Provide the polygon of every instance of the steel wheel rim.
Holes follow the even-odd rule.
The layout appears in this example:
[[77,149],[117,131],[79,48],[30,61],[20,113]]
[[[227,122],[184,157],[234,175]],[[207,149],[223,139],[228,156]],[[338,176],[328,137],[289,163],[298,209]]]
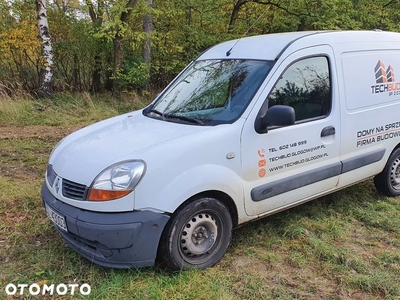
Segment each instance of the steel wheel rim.
[[390,176],[390,180],[391,184],[394,189],[399,190],[400,188],[400,156],[396,158],[391,169]]
[[213,247],[216,243],[218,235],[218,227],[216,219],[212,214],[208,213],[198,213],[187,221],[182,230],[180,240],[180,250],[184,256],[190,259],[195,259],[209,253],[209,252]]

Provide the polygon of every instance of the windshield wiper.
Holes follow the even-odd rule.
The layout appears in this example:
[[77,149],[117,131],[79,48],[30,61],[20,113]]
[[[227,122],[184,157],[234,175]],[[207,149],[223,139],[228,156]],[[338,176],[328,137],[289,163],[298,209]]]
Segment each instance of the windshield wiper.
[[152,113],[161,117],[164,119],[165,117],[165,115],[161,112],[157,110],[153,109],[149,110],[146,114],[147,115],[151,113]]
[[169,119],[175,119],[184,121],[196,124],[202,125],[206,124],[201,120],[193,117],[179,115],[165,114],[155,109],[151,109],[146,113],[147,117],[149,114],[154,114],[160,117],[164,120]]
[[164,116],[168,119],[176,119],[192,123],[202,125],[206,124],[205,123],[204,121],[193,117],[178,115],[166,115]]

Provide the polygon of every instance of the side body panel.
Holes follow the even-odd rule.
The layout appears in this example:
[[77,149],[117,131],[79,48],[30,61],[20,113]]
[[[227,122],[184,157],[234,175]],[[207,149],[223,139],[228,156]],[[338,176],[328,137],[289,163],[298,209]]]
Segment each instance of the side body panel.
[[[243,189],[241,177],[240,144],[240,133],[245,119],[241,118],[232,124],[210,127],[206,130],[169,142],[161,144],[147,150],[139,155],[147,164],[146,174],[135,190],[135,209],[142,210],[150,209],[156,211],[172,213],[183,203],[194,195],[208,191],[218,191],[226,194],[235,201],[238,210],[243,209]],[[239,215],[244,213],[238,211]]]
[[387,160],[394,148],[400,143],[400,39],[399,42],[373,43],[355,43],[343,45],[339,44],[335,45],[339,63],[338,68],[341,87],[342,113],[341,119],[343,131],[341,152],[340,156],[343,163],[343,173],[340,177],[339,187],[343,187],[375,175],[383,170]]

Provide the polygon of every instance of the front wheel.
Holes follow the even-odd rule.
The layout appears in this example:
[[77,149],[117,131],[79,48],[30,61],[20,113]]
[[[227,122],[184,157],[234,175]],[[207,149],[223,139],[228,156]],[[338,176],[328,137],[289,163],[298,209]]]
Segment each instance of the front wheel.
[[193,201],[174,214],[166,228],[160,241],[159,252],[159,258],[170,270],[178,270],[192,268],[204,269],[213,266],[220,261],[225,253],[230,241],[232,233],[232,220],[229,211],[225,205],[217,199],[209,198],[200,198]]
[[390,156],[384,169],[381,173],[375,176],[374,180],[375,186],[378,191],[384,195],[391,197],[400,196],[400,148],[397,148]]

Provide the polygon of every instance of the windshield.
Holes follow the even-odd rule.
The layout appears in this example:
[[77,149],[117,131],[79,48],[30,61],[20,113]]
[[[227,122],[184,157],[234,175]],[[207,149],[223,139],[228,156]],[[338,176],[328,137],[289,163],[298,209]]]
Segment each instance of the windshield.
[[145,113],[148,116],[162,119],[168,121],[190,123],[201,125],[216,125],[226,123],[231,123],[239,118],[251,100],[273,65],[273,62],[269,61],[229,60],[206,60],[195,62],[177,78],[174,82]]

